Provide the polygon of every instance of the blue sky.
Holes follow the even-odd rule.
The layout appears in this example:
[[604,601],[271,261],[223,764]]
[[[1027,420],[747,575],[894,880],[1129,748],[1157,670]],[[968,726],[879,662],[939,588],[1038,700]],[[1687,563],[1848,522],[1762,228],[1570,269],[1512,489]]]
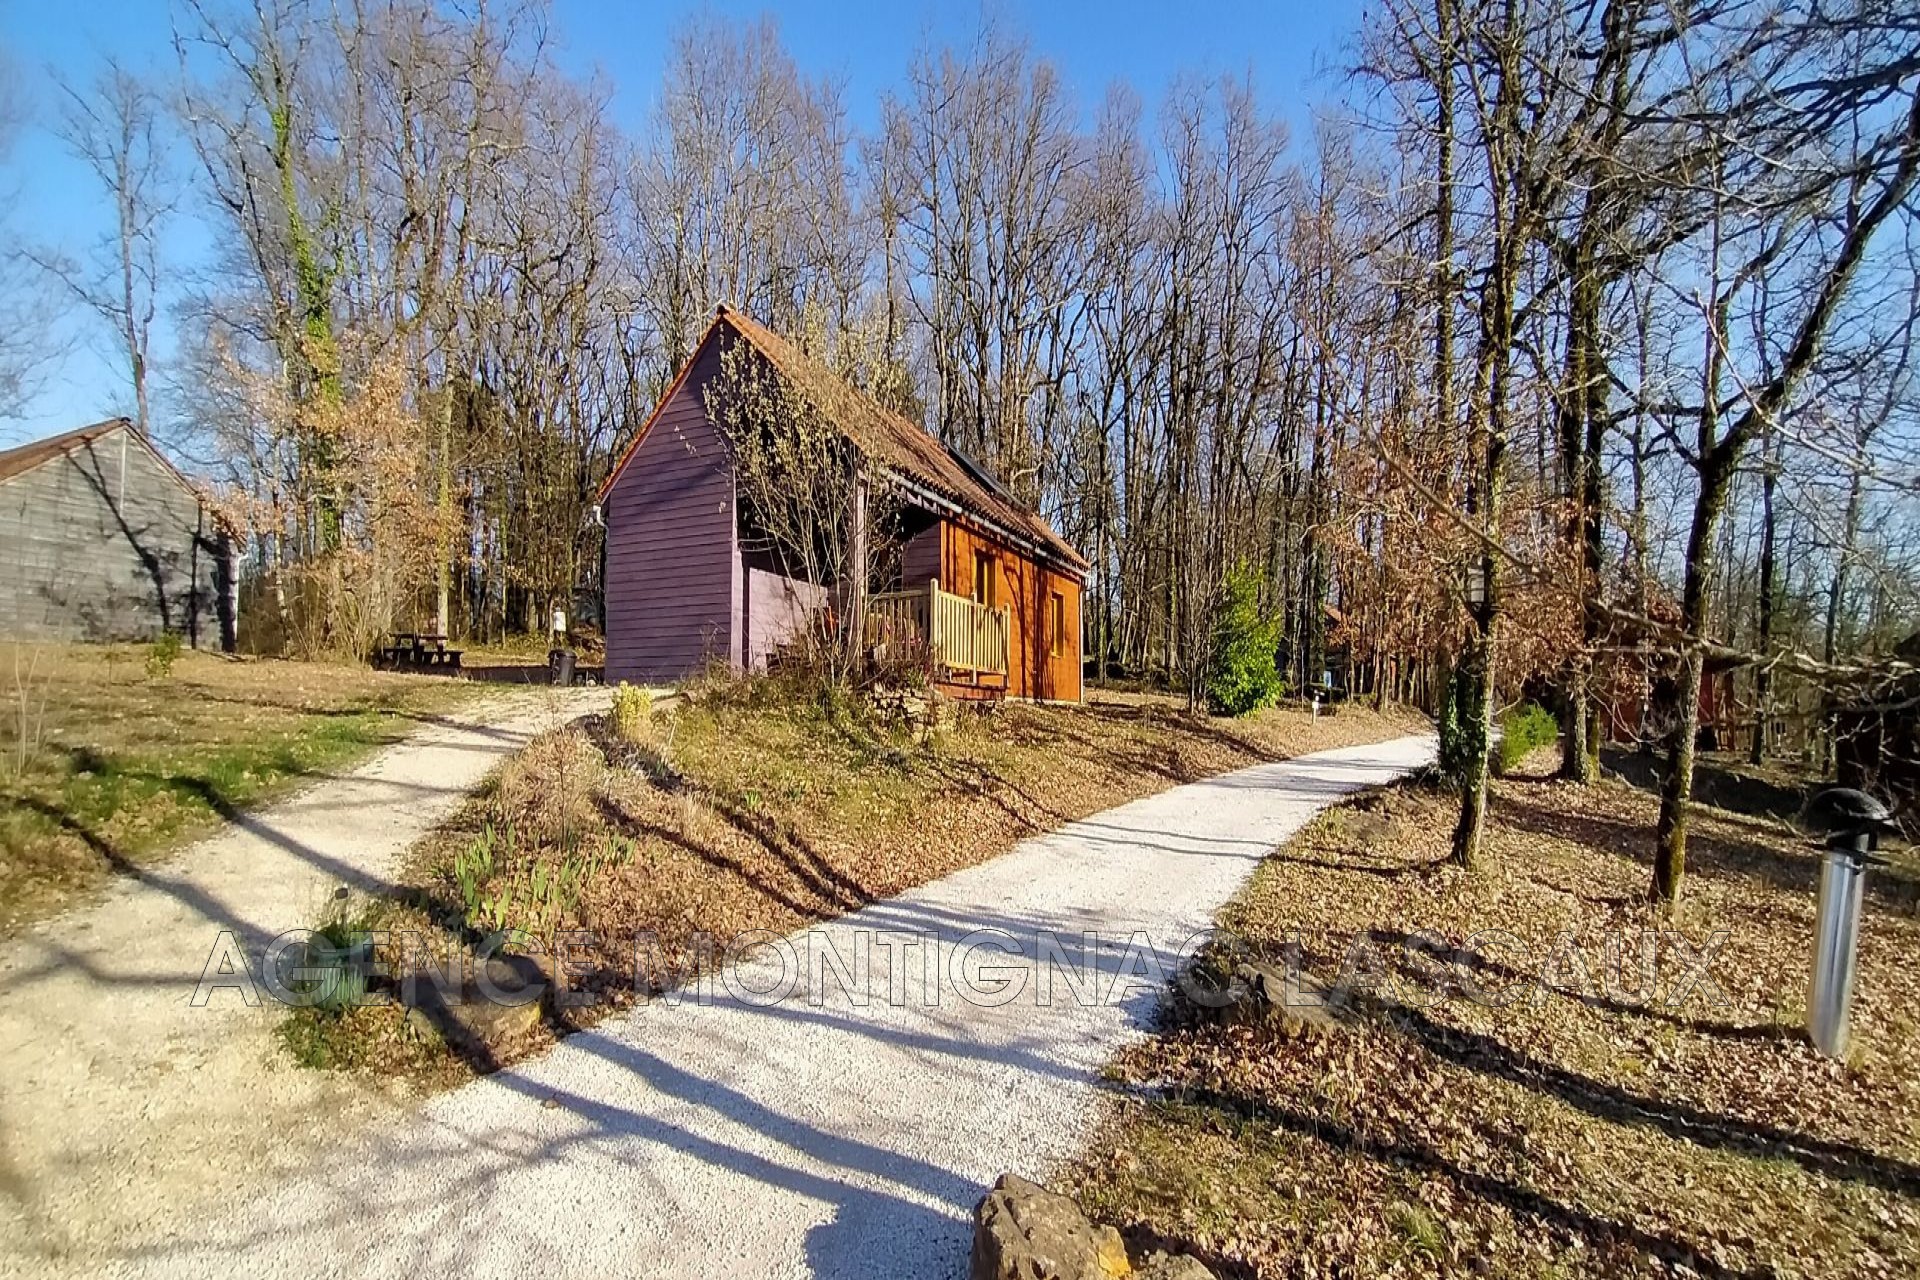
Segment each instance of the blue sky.
[[[809,73],[842,79],[854,124],[865,129],[875,121],[880,94],[899,85],[913,52],[925,45],[968,42],[987,17],[1028,39],[1036,51],[1059,64],[1082,107],[1096,107],[1110,81],[1125,78],[1151,107],[1178,73],[1239,74],[1250,71],[1268,105],[1286,115],[1302,137],[1314,107],[1340,93],[1339,74],[1360,16],[1360,0],[1206,0],[980,4],[978,0],[705,0],[553,0],[560,64],[581,76],[598,70],[614,91],[613,114],[623,126],[638,129],[651,109],[669,35],[684,18],[703,12],[746,19],[772,13],[795,60]],[[0,0],[0,41],[41,119],[20,137],[0,176],[0,188],[19,193],[11,235],[80,251],[105,229],[103,208],[87,177],[43,128],[54,97],[48,71],[84,79],[102,55],[116,55],[137,71],[171,74],[170,15],[166,0]],[[98,326],[75,317],[68,352],[23,420],[0,420],[0,445],[12,444],[125,410],[131,399],[123,374]],[[208,239],[190,202],[171,228],[165,245],[171,265],[186,272],[207,253]],[[172,355],[172,335],[163,315],[156,336],[156,357],[163,363]]]

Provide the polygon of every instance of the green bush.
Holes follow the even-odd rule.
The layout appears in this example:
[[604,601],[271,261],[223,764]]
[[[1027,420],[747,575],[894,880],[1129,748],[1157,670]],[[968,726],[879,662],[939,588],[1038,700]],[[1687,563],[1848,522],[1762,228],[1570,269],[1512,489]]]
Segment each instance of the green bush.
[[650,721],[652,709],[652,699],[648,690],[632,686],[623,681],[615,688],[610,716],[612,732],[620,741],[633,745],[644,743],[650,738]]
[[1507,710],[1501,718],[1502,735],[1496,759],[1499,774],[1506,775],[1525,757],[1536,748],[1553,743],[1557,739],[1559,726],[1555,717],[1537,703],[1529,702]]
[[1208,705],[1215,714],[1240,716],[1277,701],[1285,689],[1274,659],[1279,639],[1279,623],[1263,615],[1260,605],[1260,578],[1242,567],[1229,574],[1226,584],[1226,599],[1215,624],[1205,686]]
[[294,966],[281,976],[288,989],[306,999],[308,1008],[320,1015],[337,1015],[365,1002],[373,960],[375,922],[370,913],[352,911],[342,901],[335,904],[304,945]]
[[148,649],[145,665],[148,678],[159,679],[169,676],[182,651],[182,641],[178,633],[167,631],[152,642]]
[[373,953],[372,934],[358,922],[341,920],[317,929],[309,945],[309,966],[320,975],[315,1007],[328,1012],[337,1012],[358,1006],[366,998]]

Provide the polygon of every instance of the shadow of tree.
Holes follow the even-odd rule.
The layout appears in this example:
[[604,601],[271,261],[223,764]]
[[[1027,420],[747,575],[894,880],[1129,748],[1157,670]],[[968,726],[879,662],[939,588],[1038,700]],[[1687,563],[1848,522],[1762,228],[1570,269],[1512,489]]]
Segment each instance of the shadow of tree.
[[[1688,845],[1688,864],[1692,871],[1750,880],[1791,893],[1811,895],[1817,887],[1823,851],[1811,842],[1793,852],[1757,839],[1736,837],[1723,824],[1708,820],[1692,824]],[[1527,788],[1501,788],[1490,799],[1489,811],[1495,820],[1518,831],[1566,840],[1651,865],[1653,834],[1649,826],[1624,820],[1561,808],[1527,797]],[[1909,866],[1895,862],[1864,878],[1867,901],[1880,908],[1910,916],[1920,910],[1920,880]]]
[[[1788,785],[1744,769],[1730,760],[1709,755],[1696,755],[1692,794],[1695,802],[1734,813],[1791,821],[1803,811],[1810,789],[1808,785]],[[1604,767],[1637,789],[1657,794],[1661,786],[1662,757],[1631,750],[1606,749],[1601,756]]]
[[1532,1090],[1611,1123],[1652,1129],[1695,1146],[1789,1161],[1823,1177],[1852,1181],[1908,1196],[1920,1195],[1920,1167],[1895,1157],[1754,1120],[1711,1112],[1680,1102],[1646,1096],[1545,1061],[1489,1035],[1441,1024],[1419,1009],[1383,1002],[1377,1011],[1440,1060]]
[[[1592,991],[1573,990],[1562,984],[1549,987],[1551,994],[1601,1012],[1658,1023],[1696,1034],[1734,1041],[1797,1042],[1805,1039],[1800,1029],[1772,1023],[1736,1023],[1684,1016],[1648,1003],[1633,1003]],[[1524,971],[1492,959],[1469,947],[1445,944],[1432,937],[1416,935],[1399,930],[1375,928],[1367,933],[1370,940],[1385,946],[1428,956],[1444,965],[1462,968],[1473,974],[1497,978],[1507,985],[1531,985],[1540,981],[1540,973]],[[1430,976],[1401,961],[1398,971],[1402,977],[1423,982]]]
[[[1719,1264],[1699,1246],[1675,1234],[1608,1218],[1490,1174],[1469,1169],[1424,1142],[1365,1134],[1329,1118],[1289,1109],[1264,1099],[1206,1089],[1182,1090],[1173,1104],[1217,1113],[1233,1126],[1254,1126],[1267,1132],[1280,1132],[1393,1168],[1444,1178],[1463,1194],[1506,1207],[1510,1212],[1581,1240],[1603,1257],[1623,1247],[1716,1280],[1762,1280],[1775,1274],[1770,1270],[1735,1270]],[[1190,1252],[1193,1243],[1175,1238],[1160,1245]]]
[[[1340,853],[1338,848],[1330,850],[1323,846],[1306,846],[1297,840],[1267,855],[1271,861],[1322,870],[1360,874],[1387,880],[1426,876],[1445,869],[1451,862],[1450,856],[1443,856],[1419,862],[1389,862],[1375,863],[1359,862],[1344,858],[1304,856],[1310,853]],[[1288,852],[1299,847],[1303,852]]]
[[[73,770],[118,774],[135,783],[186,797],[228,825],[287,853],[334,884],[373,898],[410,902],[447,927],[470,953],[479,951],[489,938],[466,923],[460,906],[432,887],[403,885],[322,852],[280,830],[273,822],[237,803],[215,781],[193,772],[162,772],[128,767],[84,746],[62,746]],[[164,895],[238,942],[259,978],[269,945],[289,929],[307,926],[313,921],[258,921],[249,917],[242,904],[227,903],[195,882],[189,872],[178,873],[129,855],[97,828],[57,804],[30,795],[13,798],[83,844],[112,875]],[[195,984],[200,973],[139,976],[107,972],[76,947],[45,943],[46,960],[8,974],[4,986],[17,987],[40,978],[54,968],[79,972],[96,984],[106,986],[146,985],[162,991]],[[493,1047],[471,1039],[442,1003],[427,1000],[418,1007],[451,1050],[478,1073],[495,1072],[505,1063]],[[288,763],[282,771],[292,781],[327,781],[337,776]],[[385,779],[382,786],[429,794],[445,792],[444,787]]]

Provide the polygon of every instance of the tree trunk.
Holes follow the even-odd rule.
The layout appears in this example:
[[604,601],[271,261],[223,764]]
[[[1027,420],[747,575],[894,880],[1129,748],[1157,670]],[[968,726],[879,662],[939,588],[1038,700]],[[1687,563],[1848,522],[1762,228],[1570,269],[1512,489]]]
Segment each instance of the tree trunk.
[[1491,252],[1478,306],[1480,335],[1470,416],[1474,424],[1468,456],[1479,471],[1467,489],[1465,509],[1480,538],[1478,590],[1468,593],[1474,616],[1462,659],[1472,702],[1462,717],[1467,755],[1460,816],[1453,836],[1453,861],[1468,868],[1477,861],[1485,814],[1488,762],[1501,599],[1501,562],[1495,551],[1500,539],[1509,433],[1509,380],[1512,368],[1519,275],[1530,234],[1526,212],[1527,186],[1513,160],[1522,139],[1518,8],[1510,3],[1505,12],[1497,93],[1484,150],[1493,171]]
[[[1859,527],[1863,509],[1863,470],[1866,464],[1865,456],[1858,456],[1850,478],[1848,500],[1843,521],[1841,544],[1837,551],[1834,573],[1827,592],[1823,632],[1823,660],[1829,664],[1836,662],[1839,646],[1839,624],[1856,552]],[[1834,736],[1831,722],[1823,715],[1818,764],[1822,774],[1830,776],[1834,766]]]
[[1571,510],[1568,522],[1569,541],[1580,550],[1583,590],[1588,603],[1583,620],[1583,646],[1569,657],[1561,720],[1562,753],[1561,778],[1587,784],[1594,779],[1588,732],[1594,622],[1593,596],[1598,586],[1598,572],[1588,553],[1587,528],[1599,515],[1589,509],[1588,469],[1599,464],[1586,453],[1591,427],[1588,421],[1590,366],[1599,321],[1597,292],[1592,255],[1582,244],[1573,250],[1571,267],[1572,285],[1560,419],[1563,482]]
[[869,567],[869,505],[868,479],[863,465],[856,463],[857,470],[852,488],[851,535],[848,562],[846,645],[847,674],[852,675],[858,671],[864,645]]
[[[1495,617],[1489,592],[1488,601],[1477,608],[1475,630],[1465,644],[1455,678],[1455,710],[1459,733],[1461,808],[1452,840],[1452,859],[1457,865],[1471,869],[1477,861],[1485,814],[1489,769],[1493,674],[1493,629]],[[1483,557],[1482,572],[1493,557]]]
[[1656,833],[1656,848],[1651,894],[1653,900],[1669,909],[1677,901],[1685,869],[1688,812],[1691,796],[1704,660],[1696,638],[1704,636],[1709,612],[1718,523],[1734,473],[1734,455],[1717,450],[1709,454],[1701,471],[1701,486],[1688,541],[1682,604],[1682,629],[1689,642],[1677,662],[1675,697]]
[[451,430],[453,387],[449,376],[439,415],[438,485],[437,506],[440,525],[436,535],[436,634],[445,637],[451,636],[450,615],[453,499],[451,448]]
[[1703,657],[1696,648],[1680,658],[1676,681],[1676,704],[1667,749],[1667,765],[1662,784],[1652,888],[1652,900],[1670,909],[1677,900],[1684,875],[1688,832],[1687,819],[1691,798],[1699,703],[1703,673]]
[[[1770,655],[1773,639],[1777,588],[1775,491],[1777,480],[1775,451],[1778,434],[1764,427],[1761,448],[1763,462],[1761,492],[1762,516],[1758,590],[1758,611],[1755,648],[1764,657]],[[1763,661],[1755,670],[1754,691],[1754,722],[1750,745],[1750,761],[1758,766],[1768,753],[1772,711],[1772,671],[1768,662]]]

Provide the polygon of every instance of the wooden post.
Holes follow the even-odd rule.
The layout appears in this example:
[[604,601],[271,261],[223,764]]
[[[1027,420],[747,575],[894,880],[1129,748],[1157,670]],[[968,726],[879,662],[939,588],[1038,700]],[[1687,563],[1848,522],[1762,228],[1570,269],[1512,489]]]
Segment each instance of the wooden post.
[[866,629],[866,594],[868,575],[868,554],[867,479],[863,463],[856,459],[855,466],[849,576],[850,580],[847,601],[850,629],[849,639],[849,656],[856,658],[863,648]]
[[854,504],[850,574],[853,599],[856,609],[864,604],[868,572],[868,547],[869,539],[867,501],[868,494],[864,468],[856,478],[853,498]]
[[934,576],[929,584],[926,642],[930,655],[935,661],[939,661],[940,635],[940,580]]

